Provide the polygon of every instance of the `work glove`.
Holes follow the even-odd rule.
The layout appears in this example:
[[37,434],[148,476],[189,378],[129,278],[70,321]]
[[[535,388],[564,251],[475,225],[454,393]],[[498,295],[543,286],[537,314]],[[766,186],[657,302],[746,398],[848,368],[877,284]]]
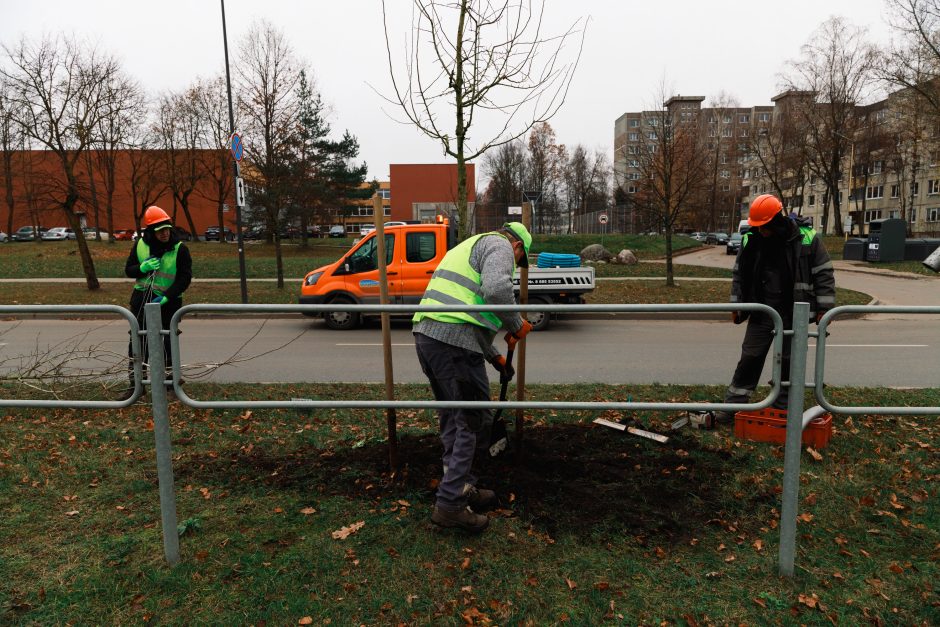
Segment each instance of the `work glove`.
[[507,332],[504,338],[508,348],[510,351],[515,349],[516,344],[532,331],[532,324],[528,322],[524,317],[523,319],[522,326],[514,332]]
[[158,291],[154,291],[153,296],[151,303],[156,303],[162,306],[168,302],[168,298],[164,295]]
[[140,264],[140,271],[145,274],[147,274],[156,270],[160,267],[160,260],[155,257],[151,257],[146,260]]
[[500,383],[504,383],[510,381],[513,377],[515,373],[514,369],[511,363],[508,363],[503,355],[498,354],[489,361],[500,374]]

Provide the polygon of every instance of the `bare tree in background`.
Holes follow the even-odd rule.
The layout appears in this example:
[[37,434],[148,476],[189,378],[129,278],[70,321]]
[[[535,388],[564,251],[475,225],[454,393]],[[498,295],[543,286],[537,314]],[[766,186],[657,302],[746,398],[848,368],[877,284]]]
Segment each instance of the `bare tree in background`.
[[114,195],[117,185],[117,165],[120,154],[129,148],[131,138],[135,136],[145,117],[146,107],[143,93],[137,82],[123,76],[112,76],[104,86],[109,92],[106,102],[106,107],[99,122],[100,145],[97,151],[97,167],[104,187],[105,215],[108,233],[112,235],[108,241],[115,245],[113,216],[114,212]]
[[[212,180],[212,194],[206,198],[215,202],[217,207],[217,217],[220,233],[224,233],[224,215],[227,199],[229,199],[232,186],[233,171],[231,157],[227,149],[230,134],[225,77],[220,75],[210,80],[198,81],[196,87],[196,104],[205,129],[205,139],[209,150],[202,152],[202,168],[208,178]],[[224,244],[226,239],[220,235],[219,243]],[[235,127],[239,128],[237,118]]]
[[106,87],[122,71],[116,60],[74,40],[60,37],[31,43],[24,39],[12,48],[3,46],[10,63],[0,67],[0,72],[10,83],[16,120],[23,132],[33,143],[54,153],[63,172],[65,183],[54,195],[54,202],[64,213],[69,225],[75,234],[88,289],[99,289],[99,284],[91,255],[81,229],[80,219],[74,208],[81,197],[78,166],[86,150],[93,148],[99,139],[96,134],[101,119],[113,104],[108,101],[113,95]]
[[253,204],[258,204],[264,209],[268,230],[272,235],[275,248],[277,287],[284,288],[284,276],[280,232],[281,219],[289,203],[289,191],[291,183],[291,161],[300,112],[299,100],[297,94],[303,66],[282,33],[269,23],[262,21],[252,25],[239,47],[239,59],[236,69],[240,107],[245,126],[245,159],[256,177]]
[[701,199],[709,181],[708,158],[710,154],[706,147],[699,118],[682,118],[672,114],[666,106],[666,88],[664,84],[660,89],[660,100],[663,104],[646,121],[649,129],[646,143],[640,145],[638,152],[639,172],[636,195],[639,206],[647,210],[665,235],[666,251],[666,286],[675,286],[674,277],[672,239],[675,225],[689,212],[695,210],[694,201]]
[[528,138],[528,171],[526,184],[528,188],[540,192],[540,198],[536,204],[533,225],[538,233],[554,232],[560,222],[559,202],[560,190],[563,184],[563,172],[566,161],[564,147],[557,144],[554,130],[546,121],[533,126]]
[[491,230],[498,227],[502,217],[507,214],[508,206],[522,204],[522,194],[525,189],[525,179],[527,160],[521,139],[500,145],[482,156],[481,172],[488,181],[487,185],[477,202],[478,208],[476,215],[478,225],[484,230]]
[[[392,52],[400,47],[390,39],[388,14],[383,0],[383,12],[388,60],[394,95],[387,99],[401,108],[406,119],[424,134],[440,143],[445,154],[455,159],[457,164],[457,207],[460,239],[470,234],[467,196],[466,163],[484,154],[488,149],[522,137],[535,125],[550,120],[564,103],[579,60],[584,38],[584,21],[578,20],[561,35],[546,35],[543,31],[544,0],[415,0],[411,34],[404,47],[405,69],[397,69]],[[471,128],[486,127],[486,118],[494,118],[495,130],[481,133],[482,139],[469,142]]]
[[189,207],[191,197],[206,174],[202,157],[203,149],[206,145],[204,122],[198,105],[199,99],[197,85],[193,85],[181,92],[164,95],[159,102],[157,128],[166,161],[166,171],[169,176],[168,183],[174,198],[174,223],[178,223],[175,212],[176,204],[182,209],[192,235],[196,237],[196,228]]
[[718,207],[723,204],[732,189],[740,189],[740,180],[736,173],[736,152],[734,148],[736,139],[733,135],[734,120],[739,104],[736,98],[722,91],[712,100],[708,113],[708,118],[700,121],[706,130],[707,140],[704,144],[708,151],[707,164],[709,168],[709,178],[706,192],[709,201],[703,205],[704,213],[696,223],[699,228],[704,224],[707,231],[715,231],[728,225],[719,225],[718,214]]
[[[816,171],[826,186],[828,200],[832,203],[836,234],[843,235],[839,184],[842,174],[842,163],[848,154],[859,123],[856,107],[864,103],[873,85],[872,69],[876,60],[876,51],[866,40],[866,30],[853,26],[840,17],[832,17],[821,25],[802,49],[801,58],[790,63],[790,69],[785,79],[788,89],[809,93],[813,97],[801,99],[793,109],[800,126],[806,130],[806,141],[810,148],[812,169]],[[822,230],[827,233],[829,227],[829,203],[823,207]]]
[[912,90],[924,98],[934,112],[940,113],[940,3],[936,0],[887,0],[890,12],[890,22],[895,31],[901,34],[903,40],[886,50],[879,65],[879,73],[882,78],[900,87]]
[[590,208],[602,207],[606,208],[609,194],[610,167],[605,153],[600,151],[590,152],[582,144],[577,144],[573,148],[564,168],[564,175],[568,214],[567,233],[572,233],[576,215],[582,215],[588,212]]
[[168,189],[166,169],[166,160],[161,151],[157,149],[160,144],[160,140],[154,127],[149,125],[142,125],[135,128],[135,133],[128,139],[130,149],[128,155],[130,166],[130,175],[127,182],[132,200],[136,232],[141,232],[141,221],[146,208],[155,203]]
[[12,236],[14,229],[15,198],[13,188],[14,182],[14,151],[22,147],[23,139],[22,129],[15,122],[11,89],[10,83],[0,76],[0,153],[0,165],[5,189],[4,198],[8,209],[7,232]]

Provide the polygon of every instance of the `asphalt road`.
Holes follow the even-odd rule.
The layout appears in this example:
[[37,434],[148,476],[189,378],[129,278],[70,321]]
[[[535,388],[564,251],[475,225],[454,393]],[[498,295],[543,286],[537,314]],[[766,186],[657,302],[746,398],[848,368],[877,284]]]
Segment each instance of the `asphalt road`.
[[[726,384],[736,364],[744,328],[724,321],[690,320],[569,319],[557,321],[548,331],[531,335],[527,351],[526,378],[529,383],[627,383]],[[321,321],[298,317],[266,320],[241,318],[183,319],[181,342],[186,379],[225,382],[384,382],[381,333],[377,323],[349,333],[329,331]],[[928,319],[880,321],[854,319],[838,320],[832,325],[826,352],[826,382],[835,385],[867,386],[936,387],[940,381],[940,316]],[[115,321],[22,320],[18,323],[0,320],[0,374],[24,367],[38,355],[47,360],[55,354],[79,355],[68,367],[89,365],[100,369],[109,363],[119,371],[123,366],[127,343],[126,323]],[[396,382],[425,382],[414,353],[410,323],[395,320],[392,334],[394,378]],[[807,378],[812,378],[815,350],[811,347]],[[767,369],[762,380],[770,379]]]

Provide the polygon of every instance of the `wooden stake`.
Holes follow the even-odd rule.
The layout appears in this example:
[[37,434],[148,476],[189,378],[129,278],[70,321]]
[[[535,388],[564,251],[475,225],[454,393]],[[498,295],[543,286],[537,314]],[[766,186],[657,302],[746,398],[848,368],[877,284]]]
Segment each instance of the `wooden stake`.
[[[376,192],[373,197],[373,204],[376,229],[377,249],[380,291],[380,303],[384,305],[389,304],[389,297],[384,230],[384,213],[381,196]],[[381,312],[381,319],[385,380],[385,400],[394,400],[394,381],[390,331],[390,314],[386,312]],[[387,423],[389,461],[391,473],[397,473],[398,465],[397,440],[397,419],[394,407],[386,409]]]

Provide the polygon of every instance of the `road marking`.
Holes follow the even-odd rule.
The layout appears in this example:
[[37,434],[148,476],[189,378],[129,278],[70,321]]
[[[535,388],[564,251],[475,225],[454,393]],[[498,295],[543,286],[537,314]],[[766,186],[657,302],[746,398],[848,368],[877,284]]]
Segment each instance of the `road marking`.
[[[345,346],[354,347],[367,346],[371,347],[376,346],[382,346],[382,343],[337,343],[336,346]],[[415,343],[392,343],[391,346],[413,347]]]
[[[926,348],[930,345],[918,344],[911,345],[895,344],[832,344],[826,343],[826,347],[850,347],[879,348]],[[814,344],[809,344],[810,349],[817,346]]]

